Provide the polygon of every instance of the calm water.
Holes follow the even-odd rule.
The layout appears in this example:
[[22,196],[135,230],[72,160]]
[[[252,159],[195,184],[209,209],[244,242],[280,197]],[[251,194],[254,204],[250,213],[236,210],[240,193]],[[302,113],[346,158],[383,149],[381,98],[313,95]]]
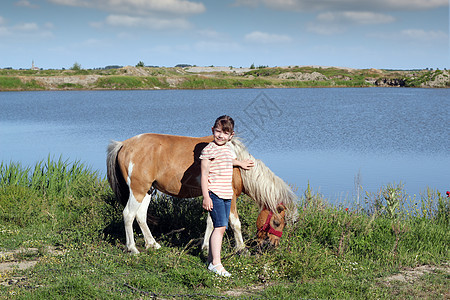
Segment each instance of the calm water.
[[261,159],[279,176],[299,189],[301,194],[309,181],[314,190],[318,190],[332,201],[343,202],[353,198],[355,193],[355,180],[357,176],[365,191],[374,192],[385,184],[404,182],[408,195],[419,194],[428,186],[443,192],[450,189],[450,140],[449,129],[450,89],[404,89],[386,88],[334,89],[285,89],[138,91],[96,91],[0,92],[0,161],[17,161],[25,165],[33,165],[50,154],[56,158],[62,157],[71,161],[79,160],[105,175],[105,150],[110,139],[123,140],[143,132],[152,132],[194,136],[210,135],[210,128],[217,115],[228,114],[235,118],[238,132],[254,156]]

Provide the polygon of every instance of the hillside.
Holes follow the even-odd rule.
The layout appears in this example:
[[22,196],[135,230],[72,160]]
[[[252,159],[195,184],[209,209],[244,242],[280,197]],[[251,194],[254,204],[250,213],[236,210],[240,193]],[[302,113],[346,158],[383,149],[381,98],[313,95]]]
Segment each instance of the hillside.
[[137,67],[127,66],[119,69],[77,70],[26,70],[0,69],[0,91],[43,90],[68,90],[129,89],[181,89],[256,88],[345,87],[411,87],[434,88],[450,88],[449,70],[395,70],[363,69],[311,66],[302,66],[247,68],[219,67],[175,67],[171,68],[159,67]]

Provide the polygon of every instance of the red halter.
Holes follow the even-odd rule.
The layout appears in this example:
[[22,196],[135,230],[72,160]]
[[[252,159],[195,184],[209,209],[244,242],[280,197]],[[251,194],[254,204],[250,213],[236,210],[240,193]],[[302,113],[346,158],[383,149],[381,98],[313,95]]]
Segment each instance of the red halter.
[[282,236],[282,232],[274,229],[270,224],[270,221],[273,215],[273,212],[271,211],[269,211],[269,213],[265,223],[258,231],[263,231],[274,235],[281,238]]

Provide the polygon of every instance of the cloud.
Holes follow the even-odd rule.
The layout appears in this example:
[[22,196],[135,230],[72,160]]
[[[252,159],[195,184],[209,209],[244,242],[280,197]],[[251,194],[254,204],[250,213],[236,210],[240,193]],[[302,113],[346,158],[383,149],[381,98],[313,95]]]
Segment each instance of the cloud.
[[31,3],[30,1],[26,0],[20,0],[15,3],[16,6],[32,8],[37,8],[40,6]]
[[311,22],[307,24],[307,30],[314,33],[321,35],[330,35],[339,34],[345,32],[345,28],[344,27],[340,25],[336,25],[336,24],[332,26],[329,24],[323,24],[315,22]]
[[166,19],[154,17],[139,17],[124,15],[109,15],[104,22],[104,24],[112,26],[125,27],[136,27],[152,29],[158,30],[167,29],[187,29],[191,27],[191,24],[183,18],[176,18]]
[[202,3],[188,1],[186,0],[49,0],[51,3],[68,6],[85,7],[96,8],[105,11],[110,11],[124,13],[134,15],[146,15],[156,13],[165,13],[186,15],[191,14],[197,14],[205,12],[206,8]]
[[6,25],[6,20],[0,16],[0,36],[5,37],[9,37],[22,39],[27,38],[50,38],[54,36],[52,32],[48,29],[51,29],[53,25],[47,22],[42,27],[38,24],[33,22],[18,23],[13,25]]
[[438,30],[429,30],[429,31],[421,29],[405,29],[400,31],[387,33],[374,33],[369,35],[370,37],[389,40],[403,41],[422,42],[422,43],[429,42],[437,42],[447,44],[449,40],[449,36],[446,32]]
[[256,43],[268,44],[273,43],[284,43],[291,42],[292,38],[286,35],[282,35],[272,34],[267,33],[258,31],[255,31],[245,35],[245,39],[247,42]]
[[423,46],[425,45],[433,47],[444,47],[448,49],[449,36],[446,32],[439,30],[408,29],[403,30],[390,32],[383,32],[373,33],[366,35],[370,38],[378,39],[382,40],[386,40],[390,43],[399,43],[407,45],[417,45],[419,44]]
[[356,24],[360,25],[377,24],[382,24],[394,22],[395,18],[389,15],[377,13],[369,12],[345,11],[343,12],[330,12],[322,13],[317,16],[317,21],[322,22],[332,23],[347,24]]
[[317,15],[316,20],[307,24],[307,29],[308,31],[322,35],[329,35],[342,33],[346,31],[349,27],[357,25],[364,25],[385,24],[394,22],[395,18],[390,15],[370,12],[346,11],[339,12],[325,12]]
[[333,10],[356,10],[369,11],[412,10],[417,10],[432,9],[440,7],[448,7],[449,3],[448,0],[371,0],[336,0],[332,1],[328,0],[316,0],[312,1],[308,0],[235,0],[235,5],[240,6],[246,6],[255,7],[259,5],[263,5],[273,9],[281,10],[296,11],[310,11]]
[[203,37],[212,39],[216,39],[221,37],[221,34],[218,32],[214,30],[209,29],[206,29],[202,30],[198,30],[197,33],[198,35]]
[[6,27],[2,25],[6,24],[6,19],[4,17],[0,16],[0,37],[4,37],[9,35],[11,34],[10,30]]
[[448,34],[442,31],[433,31],[435,30],[428,31],[420,29],[408,29],[400,31],[400,36],[401,36],[408,39],[420,40],[424,41],[439,40],[448,40]]
[[50,22],[46,22],[44,25],[44,28],[51,29],[55,28],[54,27],[54,24]]
[[15,29],[19,31],[37,31],[39,28],[37,24],[35,23],[21,23],[19,24],[14,26]]
[[182,16],[206,12],[205,6],[201,3],[184,0],[47,0],[55,4],[98,9],[103,11],[112,12],[104,21],[97,21],[88,23],[91,27],[100,28],[107,26],[150,29],[155,30],[178,29],[184,30],[192,27],[191,23]]

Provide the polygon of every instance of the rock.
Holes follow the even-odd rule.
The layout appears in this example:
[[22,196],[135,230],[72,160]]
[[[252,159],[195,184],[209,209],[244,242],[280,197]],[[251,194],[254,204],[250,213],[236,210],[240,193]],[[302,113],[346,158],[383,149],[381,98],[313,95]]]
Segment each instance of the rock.
[[377,80],[376,78],[367,77],[366,79],[365,77],[365,82],[370,84],[375,85]]
[[376,80],[375,83],[376,86],[385,87],[404,87],[405,85],[405,80],[396,78],[392,79],[383,78]]
[[349,81],[353,79],[348,76],[340,75],[336,75],[338,76],[333,76],[329,78],[334,79],[345,81]]
[[450,87],[450,76],[449,71],[446,70],[442,71],[436,70],[432,75],[432,80],[422,83],[421,86],[422,87],[437,88],[441,88]]
[[316,72],[309,73],[295,72],[286,72],[276,76],[280,79],[291,79],[301,81],[324,81],[329,79],[324,75],[320,73]]
[[20,79],[24,82],[29,82],[34,79],[35,81],[50,89],[59,89],[60,85],[68,84],[79,85],[83,87],[86,87],[94,83],[102,76],[98,75],[73,75],[71,76],[46,76],[48,77],[40,76],[33,77],[25,76],[21,76]]
[[194,66],[192,67],[185,68],[186,73],[187,72],[194,73],[200,73],[217,72],[234,73],[238,74],[242,74],[250,71],[253,69],[247,68],[222,67],[212,67],[214,66],[208,67],[204,67]]

